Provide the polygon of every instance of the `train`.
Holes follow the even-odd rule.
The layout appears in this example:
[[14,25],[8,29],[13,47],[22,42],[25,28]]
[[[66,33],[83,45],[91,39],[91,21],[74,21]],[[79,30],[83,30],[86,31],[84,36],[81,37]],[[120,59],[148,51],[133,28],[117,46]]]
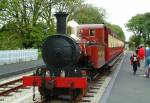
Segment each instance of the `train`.
[[44,98],[49,99],[50,97],[54,97],[59,95],[62,94],[68,94],[78,96],[76,95],[81,94],[85,93],[85,92],[88,87],[88,81],[92,79],[97,73],[106,67],[117,57],[124,52],[124,41],[120,40],[114,32],[104,24],[79,24],[73,20],[69,22],[66,25],[66,19],[68,14],[63,12],[60,12],[55,14],[57,21],[57,33],[56,35],[48,36],[45,40],[42,47],[42,56],[43,60],[46,65],[46,67],[42,69],[37,69],[33,76],[24,76],[23,79],[23,85],[25,86],[29,86],[38,87],[40,93]]

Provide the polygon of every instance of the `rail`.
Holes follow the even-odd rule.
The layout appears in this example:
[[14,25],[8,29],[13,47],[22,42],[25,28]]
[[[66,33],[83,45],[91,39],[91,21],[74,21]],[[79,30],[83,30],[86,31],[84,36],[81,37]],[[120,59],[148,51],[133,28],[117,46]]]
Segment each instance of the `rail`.
[[9,94],[10,93],[15,91],[21,88],[23,88],[22,79],[23,78],[19,78],[19,79],[14,80],[1,84],[0,85],[0,90],[1,88],[0,95],[0,96],[4,96]]

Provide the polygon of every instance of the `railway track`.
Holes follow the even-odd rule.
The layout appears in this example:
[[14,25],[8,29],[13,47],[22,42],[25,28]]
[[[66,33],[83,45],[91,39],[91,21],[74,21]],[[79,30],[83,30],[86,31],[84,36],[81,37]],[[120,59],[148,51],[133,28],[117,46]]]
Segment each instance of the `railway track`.
[[22,77],[15,77],[17,78],[12,78],[12,80],[5,81],[2,83],[0,83],[0,103],[2,102],[3,103],[10,103],[14,101],[16,99],[17,99],[18,96],[23,92],[25,91],[23,90],[27,90],[31,88],[23,87],[22,81]]
[[[17,97],[16,95],[20,96],[22,92],[22,95],[24,91],[31,89],[31,87],[24,87],[22,81],[22,77],[24,76],[28,76],[33,75],[33,71],[31,72],[23,73],[18,75],[6,78],[1,80],[0,83],[0,103],[2,102],[3,103],[10,103],[14,101]],[[39,66],[37,67],[33,67],[36,68],[43,68],[46,66]]]
[[0,84],[0,96],[6,96],[10,94],[8,93],[14,92],[21,88],[23,88],[22,79],[23,78],[19,78],[19,79],[14,80],[6,82],[7,83]]

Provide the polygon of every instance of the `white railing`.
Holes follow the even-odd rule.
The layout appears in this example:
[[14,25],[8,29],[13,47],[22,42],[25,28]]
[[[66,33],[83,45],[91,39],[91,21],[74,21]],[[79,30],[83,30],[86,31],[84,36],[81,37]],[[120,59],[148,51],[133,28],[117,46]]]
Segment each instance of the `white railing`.
[[0,65],[7,64],[16,63],[26,61],[37,60],[38,58],[38,49],[25,49],[21,50],[1,50],[0,53]]

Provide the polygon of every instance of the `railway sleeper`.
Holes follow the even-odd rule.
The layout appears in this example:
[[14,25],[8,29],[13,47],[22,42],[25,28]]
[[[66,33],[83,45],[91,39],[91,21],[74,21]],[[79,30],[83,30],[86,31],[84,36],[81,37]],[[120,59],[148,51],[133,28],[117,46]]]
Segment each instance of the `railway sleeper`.
[[90,87],[90,89],[94,90],[101,89],[99,87]]
[[93,84],[93,88],[94,87],[100,88],[103,84],[103,83],[98,84],[100,83],[95,83],[97,84]]
[[89,93],[84,96],[85,97],[94,97],[94,95],[90,93]]
[[88,93],[95,93],[96,95],[97,91],[93,90],[89,90]]
[[85,97],[80,101],[83,102],[91,102],[91,98],[87,97]]

